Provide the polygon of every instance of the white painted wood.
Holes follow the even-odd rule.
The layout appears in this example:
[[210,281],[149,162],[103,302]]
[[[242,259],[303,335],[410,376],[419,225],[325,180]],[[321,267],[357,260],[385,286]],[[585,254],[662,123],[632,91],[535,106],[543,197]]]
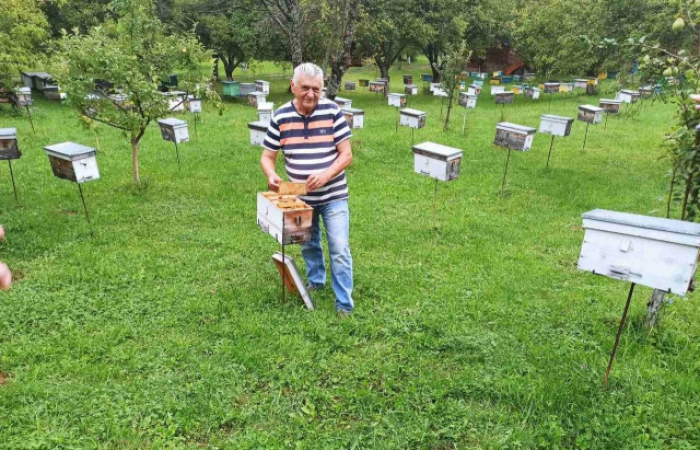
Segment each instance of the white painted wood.
[[[599,107],[591,105],[583,105],[579,106],[580,113],[578,119],[594,125],[602,122],[605,110]],[[585,112],[586,121],[581,113],[581,112]],[[591,113],[593,118],[590,120]]]
[[188,124],[186,121],[174,118],[158,119],[158,123],[161,129],[162,138],[167,141],[178,143],[189,141]]
[[341,109],[346,108],[352,108],[352,100],[350,99],[340,97],[336,97],[334,101]]
[[280,262],[284,265],[291,276],[294,283],[302,298],[307,309],[314,312],[314,305],[308,291],[296,265],[291,257],[285,254],[283,259],[282,252],[277,252],[271,257],[276,261]]
[[250,144],[257,146],[263,146],[264,140],[266,136],[269,122],[266,123],[262,121],[257,121],[248,123],[248,127],[250,132]]
[[271,122],[271,118],[274,110],[274,104],[270,102],[265,102],[258,105],[257,111],[258,117],[258,121],[268,124]]
[[412,128],[423,128],[425,125],[427,114],[425,112],[409,108],[405,108],[400,110],[400,125],[405,126]]
[[586,79],[576,79],[574,82],[574,88],[579,89],[586,89],[588,84],[588,80]]
[[[269,234],[281,244],[283,243],[283,235],[282,231],[284,226],[285,214],[274,202],[264,196],[262,192],[257,194],[257,222],[262,231]],[[295,213],[300,212],[305,214],[294,232],[284,234],[284,244],[286,245],[307,242],[310,238],[310,232],[312,224],[312,213],[313,209],[309,206],[301,202],[304,206],[294,210]],[[284,196],[293,199],[297,199],[296,196]]]
[[364,111],[359,109],[351,108],[343,108],[342,111],[350,128],[353,129],[363,128],[364,116]]
[[554,115],[542,115],[539,130],[540,133],[563,137],[569,136],[575,118],[572,118]]
[[201,99],[197,98],[192,95],[190,95],[187,102],[190,113],[201,113],[202,111],[202,104]]
[[584,239],[578,265],[581,270],[587,271],[617,279],[631,282],[679,295],[685,295],[695,274],[700,247],[700,224],[603,210],[594,210],[583,215]]
[[622,90],[617,93],[616,100],[618,100],[624,103],[629,103],[627,104],[636,103],[636,98],[638,98],[640,94],[636,91],[626,90]]
[[71,162],[75,176],[75,181],[81,184],[85,182],[95,180],[100,178],[100,176],[96,160],[96,152],[94,148],[89,147],[71,142],[63,142],[65,143],[56,144],[44,147],[45,153],[50,156]]
[[492,85],[491,88],[491,95],[494,96],[499,93],[504,93],[505,91],[505,86],[499,85]]
[[387,97],[388,103],[389,106],[400,107],[405,107],[406,105],[407,99],[407,95],[406,94],[394,93],[389,93]]
[[77,183],[81,184],[88,181],[92,181],[100,178],[100,176],[95,155],[87,158],[72,161],[74,171],[76,178]]
[[458,178],[463,151],[459,149],[453,148],[430,142],[425,142],[414,146],[412,150],[414,154],[414,170],[416,173],[443,181],[451,181]]
[[441,83],[435,83],[431,82],[429,86],[430,93],[431,92],[435,92],[433,91],[437,88],[440,89],[441,87]]
[[417,95],[418,93],[418,86],[416,85],[405,85],[404,90],[405,88],[405,93],[409,95]]
[[270,90],[269,89],[269,82],[268,82],[264,80],[256,80],[255,85],[256,83],[256,90],[262,92],[266,94],[269,94]]
[[248,94],[255,92],[256,92],[256,84],[254,83],[240,83],[239,86],[240,91],[240,95],[244,97],[248,96]]

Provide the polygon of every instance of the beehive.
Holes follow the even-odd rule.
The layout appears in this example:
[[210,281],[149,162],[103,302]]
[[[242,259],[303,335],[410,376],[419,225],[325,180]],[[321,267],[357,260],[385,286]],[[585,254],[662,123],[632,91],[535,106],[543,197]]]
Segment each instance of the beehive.
[[158,123],[160,127],[163,140],[173,142],[177,144],[189,141],[188,124],[186,121],[174,118],[167,118],[165,119],[159,119]]
[[253,92],[247,93],[248,105],[257,108],[259,104],[266,103],[266,94],[262,92],[257,91]]
[[249,93],[257,92],[256,85],[255,83],[241,83],[239,84],[240,92],[240,96],[245,97],[247,97]]
[[356,90],[356,84],[357,83],[348,81],[349,82],[345,82],[344,86],[344,90],[348,91],[352,91]]
[[313,213],[313,208],[294,195],[280,195],[274,192],[262,192],[257,195],[257,224],[263,232],[269,234],[279,243],[285,245],[306,243],[311,240],[311,236]]
[[250,131],[250,144],[257,146],[263,146],[264,141],[267,133],[267,130],[269,126],[269,122],[256,121],[248,123],[249,133]]
[[18,146],[16,131],[16,128],[0,128],[0,160],[13,160],[21,158],[21,152]]
[[535,87],[530,87],[525,90],[525,94],[526,98],[529,98],[535,100],[539,99],[540,95],[540,89]]
[[340,97],[336,97],[334,101],[341,109],[344,108],[351,108],[352,106],[352,100],[345,98]]
[[498,104],[510,104],[514,103],[515,94],[512,92],[502,92],[500,93],[496,93],[495,98],[495,103]]
[[459,105],[466,107],[464,108],[472,109],[476,107],[478,97],[474,94],[470,94],[467,92],[460,92],[459,99],[458,101]]
[[460,172],[460,168],[463,151],[459,149],[449,147],[431,142],[425,142],[420,144],[413,146],[412,150],[414,154],[414,171],[419,174],[443,181],[451,181],[459,177]]
[[568,117],[546,114],[548,115],[542,115],[539,130],[540,133],[556,136],[565,137],[570,135],[574,119]]
[[531,148],[534,137],[537,130],[534,128],[528,127],[507,122],[498,123],[494,142],[495,145],[519,151],[526,151]]
[[599,106],[604,109],[605,112],[609,114],[618,114],[619,112],[622,101],[621,100],[607,99],[600,99]]
[[256,80],[255,85],[256,83],[256,91],[261,92],[265,94],[269,94],[270,92],[270,85],[268,81],[262,80]]
[[64,179],[81,184],[88,181],[99,179],[100,176],[96,161],[96,150],[92,148],[71,142],[66,142],[62,143],[43,147],[49,159],[54,175],[59,178]]
[[240,87],[240,83],[235,81],[222,81],[223,91],[224,96],[235,97],[239,97],[241,94]]
[[604,110],[602,108],[591,105],[580,105],[578,115],[578,120],[591,124],[598,124],[602,122]]
[[561,83],[557,82],[546,82],[548,83],[544,83],[544,92],[552,94],[553,93],[558,93],[560,90]]
[[259,122],[263,122],[269,124],[271,120],[274,108],[274,104],[270,102],[265,102],[259,104],[257,108],[258,120]]
[[418,86],[416,85],[409,84],[404,86],[404,93],[408,95],[417,95],[418,93]]
[[407,96],[406,94],[394,93],[390,93],[387,97],[389,107],[390,106],[401,107],[405,107],[407,103]]
[[353,108],[343,108],[342,111],[348,124],[351,129],[363,128],[364,115],[364,111],[359,109]]
[[400,110],[400,125],[409,127],[417,129],[425,127],[427,113],[425,112],[409,108],[405,108]]

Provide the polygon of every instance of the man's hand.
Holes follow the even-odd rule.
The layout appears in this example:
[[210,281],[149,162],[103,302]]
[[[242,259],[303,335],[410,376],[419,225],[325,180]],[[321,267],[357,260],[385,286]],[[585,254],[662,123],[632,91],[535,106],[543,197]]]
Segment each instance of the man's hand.
[[280,184],[283,180],[275,173],[274,173],[268,177],[268,187],[271,191],[278,192]]
[[[691,100],[697,103],[700,103],[700,94],[691,94],[690,97]],[[696,110],[700,110],[700,104],[698,105],[696,105],[695,108]]]
[[6,264],[0,262],[0,290],[5,291],[9,290],[11,288],[12,280],[12,275],[10,270]]
[[308,191],[314,191],[326,185],[330,181],[330,177],[324,172],[319,173],[310,175],[307,179],[306,185]]

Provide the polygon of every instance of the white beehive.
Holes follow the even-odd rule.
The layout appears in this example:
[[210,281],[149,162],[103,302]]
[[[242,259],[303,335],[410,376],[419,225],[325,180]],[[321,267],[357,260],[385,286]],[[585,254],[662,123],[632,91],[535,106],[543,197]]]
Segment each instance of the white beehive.
[[525,90],[525,94],[526,98],[531,98],[529,99],[535,100],[539,99],[540,95],[540,89],[535,87],[530,87]]
[[616,99],[629,104],[635,103],[638,101],[640,94],[636,91],[626,90],[622,90],[618,92]]
[[597,209],[583,214],[584,239],[578,265],[579,269],[620,280],[627,281],[678,295],[686,295],[695,274],[700,248],[700,224],[683,221],[660,218]]
[[336,97],[334,101],[341,109],[346,108],[351,108],[352,106],[352,100],[350,99],[340,97]]
[[417,85],[409,84],[407,85],[405,85],[404,90],[406,95],[417,95],[418,93],[418,87]]
[[479,96],[481,92],[482,88],[481,86],[474,84],[470,84],[467,90],[467,93]]
[[460,167],[463,151],[459,149],[453,148],[430,142],[425,142],[420,144],[413,146],[412,150],[414,154],[414,171],[419,174],[443,181],[451,181],[459,177]]
[[497,85],[492,85],[491,88],[491,95],[494,96],[497,94],[506,92],[505,91],[505,86]]
[[266,94],[262,92],[256,91],[254,92],[248,93],[247,96],[249,106],[252,106],[256,108],[262,103],[266,103]]
[[544,83],[544,92],[547,93],[558,93],[560,90],[561,83],[557,82],[546,82],[548,83]]
[[28,106],[32,105],[33,101],[31,94],[31,89],[27,87],[23,87],[15,90],[15,101],[18,106]]
[[622,101],[621,100],[607,99],[600,99],[599,106],[604,109],[605,112],[609,114],[618,114],[619,112]]
[[81,184],[88,181],[99,179],[100,175],[96,161],[96,150],[93,148],[70,142],[62,143],[43,147],[49,159],[53,172],[56,177],[75,182]]
[[269,124],[271,120],[274,108],[274,104],[270,102],[266,102],[258,105],[257,109],[258,119],[259,122],[263,122]]
[[342,111],[348,124],[351,129],[363,128],[364,115],[364,111],[360,109],[352,108],[343,108]]
[[262,92],[265,94],[269,94],[270,92],[270,85],[268,81],[260,80],[256,80],[255,85],[256,83],[256,91]]
[[501,92],[495,94],[495,104],[510,104],[514,103],[515,95],[513,92]]
[[169,92],[166,92],[162,94],[168,98],[168,103],[169,111],[174,112],[180,112],[185,110],[184,100],[186,93],[179,91],[173,91]]
[[576,79],[574,82],[574,88],[579,89],[586,89],[588,84],[588,80],[586,79]]
[[405,108],[400,110],[400,125],[405,126],[416,129],[425,127],[427,113],[425,112],[409,108]]
[[301,244],[310,241],[313,215],[313,209],[295,195],[280,195],[274,192],[262,192],[257,195],[257,222],[262,231],[274,237],[282,245]]
[[478,98],[476,94],[471,94],[468,92],[460,92],[458,103],[463,106],[469,109],[472,109],[476,107],[477,101]]
[[347,81],[349,82],[345,82],[344,89],[344,90],[349,91],[355,91],[356,89],[356,84],[355,82]]
[[443,89],[439,87],[435,87],[433,90],[433,95],[436,96],[444,97],[448,97],[448,93]]
[[437,88],[440,89],[441,87],[441,83],[437,83],[431,82],[429,86],[430,93],[431,92],[435,92],[433,91]]
[[159,119],[158,123],[160,127],[163,140],[173,142],[177,144],[189,141],[188,124],[186,121],[174,118],[168,118],[166,119]]
[[188,95],[187,100],[187,105],[190,112],[191,113],[201,113],[202,111],[202,105],[201,98],[198,98],[193,95]]
[[574,118],[547,114],[541,116],[541,121],[539,129],[540,133],[563,137],[569,136],[571,131],[574,120]]
[[580,105],[578,115],[578,120],[591,124],[598,124],[602,122],[604,111],[602,108],[591,105]]
[[531,148],[534,137],[537,130],[534,128],[515,124],[507,122],[502,122],[497,125],[496,134],[494,144],[499,146],[521,151],[527,151]]
[[248,95],[249,94],[257,91],[256,84],[254,83],[240,83],[239,86],[240,91],[240,95],[243,97],[247,97]]
[[248,123],[248,127],[250,132],[250,144],[257,146],[263,146],[269,124],[261,121],[257,121]]
[[18,159],[22,156],[18,146],[16,131],[16,128],[0,128],[0,160],[11,160]]
[[406,94],[394,93],[390,93],[387,97],[389,106],[401,107],[405,107],[407,103],[407,96]]

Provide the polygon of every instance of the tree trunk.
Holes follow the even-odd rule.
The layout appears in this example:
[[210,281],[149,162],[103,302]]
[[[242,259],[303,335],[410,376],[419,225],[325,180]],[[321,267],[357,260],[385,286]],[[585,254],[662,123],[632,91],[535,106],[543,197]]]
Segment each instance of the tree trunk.
[[450,116],[453,105],[453,99],[455,88],[453,88],[449,94],[448,100],[448,104],[446,116],[443,128],[443,132],[446,132],[448,129]]
[[379,67],[381,78],[386,78],[388,81],[389,77],[389,72],[390,66],[386,66],[385,64],[380,64]]
[[216,81],[220,80],[219,79],[219,58],[215,56],[212,60],[212,69],[211,78]]
[[434,83],[438,83],[441,82],[441,74],[437,67],[431,63],[431,68],[432,72],[433,80]]
[[138,141],[133,141],[133,139],[131,143],[132,147],[132,157],[133,171],[134,181],[136,185],[140,184],[140,178],[138,160],[139,145]]
[[651,297],[647,305],[647,311],[645,323],[645,327],[650,328],[655,328],[660,320],[660,309],[665,301],[666,292],[661,290],[654,289],[652,293]]
[[302,41],[301,37],[302,31],[302,23],[301,14],[297,4],[296,10],[292,14],[291,35],[289,36],[289,40],[292,64],[294,68],[303,63]]
[[330,73],[327,95],[330,99],[335,99],[336,95],[340,88],[342,81],[342,77],[347,70],[351,63],[351,53],[354,36],[355,24],[359,15],[359,10],[360,0],[352,0],[349,6],[349,11],[347,19],[347,24],[345,28],[346,32],[343,41],[343,49],[340,55],[339,55],[331,61],[331,75]]

